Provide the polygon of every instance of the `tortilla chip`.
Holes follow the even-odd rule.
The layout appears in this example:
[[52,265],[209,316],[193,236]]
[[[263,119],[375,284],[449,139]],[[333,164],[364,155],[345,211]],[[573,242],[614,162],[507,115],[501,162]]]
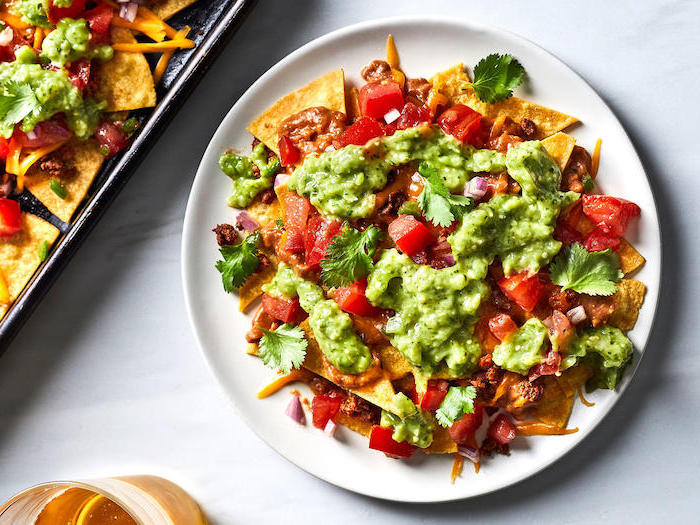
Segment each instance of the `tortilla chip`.
[[333,110],[345,113],[344,71],[340,69],[326,74],[314,80],[305,86],[292,92],[280,99],[274,104],[268,108],[246,128],[249,132],[269,148],[279,155],[277,146],[278,140],[278,127],[284,119],[304,109],[320,106]]
[[440,426],[436,423],[433,434],[433,443],[423,451],[427,454],[444,454],[457,452],[457,444],[452,439],[447,429]]
[[608,323],[624,331],[631,330],[636,323],[640,309],[643,303],[646,290],[645,284],[639,281],[632,279],[622,279],[613,298],[615,309]]
[[195,3],[198,0],[152,0],[147,4],[154,13],[160,18],[164,20],[169,18],[178,12]]
[[336,417],[336,422],[344,426],[357,433],[369,438],[373,424],[367,420],[347,415],[341,412],[339,412]]
[[641,267],[645,262],[645,258],[628,242],[622,237],[620,246],[616,252],[619,259],[622,272],[627,276],[631,274]]
[[549,154],[558,164],[562,171],[565,169],[575,145],[576,139],[569,135],[562,132],[558,132],[542,141],[542,144]]
[[461,89],[465,84],[471,81],[462,64],[458,64],[443,72],[437,73],[431,80],[434,86],[454,104],[460,103],[470,107],[492,121],[501,113],[507,115],[516,122],[520,122],[524,117],[536,123],[537,133],[535,138],[542,139],[550,136],[577,122],[577,118],[564,114],[554,110],[513,96],[503,101],[489,104],[480,101],[472,89]]
[[243,312],[259,297],[262,295],[262,287],[273,279],[276,272],[276,266],[271,264],[261,270],[255,273],[248,278],[238,292],[239,300],[239,311]]
[[377,348],[382,368],[386,371],[392,381],[399,379],[413,372],[413,368],[410,364],[400,352],[389,343]]
[[263,228],[269,226],[277,219],[282,219],[283,217],[282,207],[278,198],[269,204],[262,203],[259,195],[246,210],[253,219]]
[[543,397],[536,407],[534,417],[536,421],[549,425],[565,428],[568,422],[578,388],[582,387],[592,374],[591,369],[583,365],[579,365],[565,371],[560,377],[548,376],[543,377],[544,389]]
[[46,241],[50,246],[59,235],[59,230],[49,223],[33,215],[26,213],[22,213],[22,230],[8,239],[0,241],[0,270],[7,283],[10,294],[10,303],[0,305],[0,319],[2,318],[12,303],[19,295],[41,262],[38,255],[38,250],[42,242]]
[[[97,77],[99,83],[95,95],[96,100],[103,100],[107,102],[107,111],[123,111],[156,106],[156,94],[153,76],[145,56],[141,53],[115,51],[113,59],[102,64],[99,68]],[[131,31],[125,28],[113,27],[111,33],[113,42],[120,42],[133,43],[137,41]]]
[[55,215],[65,222],[69,222],[76,210],[81,204],[100,168],[105,158],[99,151],[99,145],[93,140],[83,141],[72,139],[65,147],[72,149],[75,173],[69,178],[59,180],[67,191],[66,199],[61,199],[50,187],[51,177],[35,166],[31,168],[25,183],[26,188],[32,193]]

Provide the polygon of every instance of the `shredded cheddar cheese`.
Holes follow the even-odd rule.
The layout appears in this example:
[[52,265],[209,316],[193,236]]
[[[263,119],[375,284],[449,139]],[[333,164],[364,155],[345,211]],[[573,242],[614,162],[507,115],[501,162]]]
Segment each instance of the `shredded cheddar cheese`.
[[[159,60],[154,70],[153,74],[154,78],[154,82],[157,84],[160,80],[166,69],[168,64],[174,53],[174,50],[166,50],[163,54]],[[175,39],[184,38],[186,37],[190,30],[190,26],[186,26],[178,32]]]
[[566,435],[578,432],[578,428],[569,429],[555,425],[544,423],[533,422],[529,423],[519,423],[515,425],[519,435],[529,436],[536,435]]
[[114,17],[111,22],[114,26],[126,28],[140,32],[147,36],[156,42],[161,42],[165,40],[166,36],[166,32],[162,25],[154,21],[146,20],[137,17],[133,22],[129,22],[119,17]]
[[24,22],[20,17],[13,14],[7,11],[7,6],[3,5],[0,9],[0,19],[15,30],[22,31],[31,27],[31,25]]
[[8,146],[8,155],[7,153],[5,172],[12,174],[18,174],[19,166],[19,159],[21,152],[21,146],[18,141],[13,137],[11,137]]
[[10,294],[8,284],[4,275],[0,269],[0,303],[9,303],[10,299]]
[[270,383],[261,389],[257,394],[257,398],[260,399],[270,396],[288,384],[293,382],[302,380],[307,378],[307,373],[303,370],[298,370],[296,369],[291,371],[287,374],[278,376]]
[[435,86],[433,86],[430,91],[428,97],[427,104],[433,114],[435,114],[439,105],[446,105],[448,101],[447,97],[446,97],[437,90]]
[[590,402],[586,399],[585,398],[583,394],[582,388],[579,386],[577,390],[578,396],[581,402],[584,406],[589,407],[595,406],[595,403],[591,402]]
[[595,145],[594,150],[592,157],[591,168],[592,174],[591,172],[591,177],[595,178],[597,174],[599,165],[600,154],[602,139],[598,138]]
[[461,475],[463,468],[464,458],[458,453],[456,453],[455,456],[451,472],[450,480],[451,478],[451,484],[454,484],[457,477]]
[[20,161],[20,156],[22,152],[22,148],[16,140],[11,139],[9,145],[9,151],[6,163],[6,172],[12,174],[16,175],[16,185],[19,192],[23,191],[24,187],[24,179],[27,172],[40,158],[58,149],[65,144],[66,140],[54,144],[39,148],[29,151]]
[[180,48],[185,49],[193,48],[195,44],[192,40],[186,39],[174,39],[161,42],[149,43],[116,43],[112,45],[115,51],[136,52],[140,52],[144,53],[155,52],[171,49],[176,49]]
[[45,35],[44,31],[42,28],[38,27],[36,28],[35,28],[33,44],[33,48],[40,51]]
[[400,65],[398,52],[392,34],[389,34],[387,40],[387,46],[386,51],[387,57],[387,61],[393,69],[399,69]]

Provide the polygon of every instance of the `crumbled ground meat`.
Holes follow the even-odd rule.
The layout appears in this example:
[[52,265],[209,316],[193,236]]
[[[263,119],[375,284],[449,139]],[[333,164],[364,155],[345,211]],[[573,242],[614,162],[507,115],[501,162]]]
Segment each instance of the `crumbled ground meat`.
[[562,312],[566,312],[572,308],[576,307],[579,303],[579,294],[571,290],[561,290],[561,287],[556,287],[555,291],[552,292],[548,299],[548,304],[554,309]]
[[585,149],[575,145],[566,167],[562,174],[561,190],[566,191],[573,191],[581,193],[585,190],[582,182],[585,175],[590,173],[591,169],[591,157]]
[[361,74],[362,78],[367,82],[376,82],[392,78],[391,67],[389,63],[383,60],[374,60],[362,69]]
[[521,133],[522,137],[528,140],[534,139],[537,133],[537,129],[536,125],[531,119],[524,118],[520,121]]
[[240,239],[238,233],[233,225],[227,224],[219,224],[212,230],[216,235],[216,239],[219,246],[233,245],[238,243]]
[[405,193],[399,191],[390,193],[385,204],[378,212],[378,214],[384,217],[392,216],[397,214],[398,210],[401,206],[407,199]]
[[489,353],[482,356],[479,361],[478,365],[481,370],[488,370],[493,364],[492,354]]
[[526,379],[524,379],[514,385],[510,393],[511,397],[519,398],[525,402],[523,403],[515,403],[521,406],[527,404],[535,403],[541,399],[544,391],[543,386],[537,383],[533,383]]
[[480,454],[483,456],[490,456],[495,453],[507,455],[510,455],[510,451],[509,444],[503,445],[492,439],[486,436],[480,448]]
[[503,375],[503,371],[496,365],[491,365],[486,371],[475,374],[469,381],[472,386],[476,389],[478,397],[483,400],[488,400],[492,399],[496,391],[498,385]]
[[338,138],[345,128],[345,114],[322,107],[311,107],[303,110],[285,119],[280,125],[278,131],[279,136],[287,136],[304,155],[323,152]]
[[270,204],[275,200],[276,196],[275,192],[272,188],[268,188],[261,193],[261,202],[264,204]]
[[348,416],[361,419],[374,424],[379,424],[381,410],[376,406],[353,394],[349,394],[342,402],[340,408],[340,412]]
[[308,383],[310,388],[314,395],[342,395],[342,390],[331,382],[319,376],[315,375]]
[[41,158],[38,163],[38,168],[52,178],[65,179],[70,178],[75,172],[74,160],[71,148],[61,148],[56,151],[49,154]]
[[256,256],[258,259],[260,263],[256,271],[257,272],[267,267],[271,264],[268,258],[264,254],[260,253],[259,252]]
[[415,98],[426,104],[431,87],[431,83],[425,78],[410,78],[406,80],[406,94]]

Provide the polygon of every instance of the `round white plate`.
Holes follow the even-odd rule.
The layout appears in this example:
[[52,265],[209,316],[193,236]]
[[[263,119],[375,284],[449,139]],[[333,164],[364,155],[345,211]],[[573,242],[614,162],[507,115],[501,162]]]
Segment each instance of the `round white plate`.
[[[650,331],[657,301],[660,272],[660,233],[654,199],[640,160],[620,123],[599,96],[580,77],[559,60],[531,42],[510,33],[461,20],[423,17],[385,19],[354,25],[331,33],[302,47],[271,68],[238,101],[223,120],[204,154],[192,188],[185,218],[182,249],[182,274],[188,312],[198,341],[214,373],[234,403],[237,410],[256,433],[282,455],[315,476],[358,493],[397,501],[426,502],[454,500],[486,493],[514,483],[536,473],[576,446],[612,408],[633,376]],[[420,454],[408,461],[387,459],[383,454],[369,449],[366,439],[342,427],[333,439],[308,424],[302,428],[283,414],[290,397],[283,392],[260,401],[253,395],[273,374],[256,358],[245,354],[245,334],[251,322],[237,310],[237,296],[224,293],[214,264],[219,254],[211,228],[219,223],[231,222],[236,212],[225,205],[231,181],[218,170],[218,156],[229,147],[249,151],[251,137],[245,129],[248,123],[279,98],[324,73],[342,67],[348,81],[361,85],[360,69],[371,60],[384,57],[386,36],[392,32],[399,50],[402,68],[408,75],[429,77],[459,62],[472,66],[481,58],[493,52],[511,53],[519,59],[528,73],[527,89],[520,89],[517,95],[578,117],[583,123],[570,131],[590,152],[599,136],[603,141],[598,181],[605,193],[635,201],[643,209],[641,219],[627,236],[648,261],[638,276],[649,288],[636,328],[629,335],[638,350],[618,392],[599,391],[590,396],[595,406],[587,409],[577,402],[569,424],[581,431],[567,436],[517,438],[510,457],[499,456],[485,461],[477,476],[467,464],[461,478],[452,486],[448,480],[453,456],[433,457]]]

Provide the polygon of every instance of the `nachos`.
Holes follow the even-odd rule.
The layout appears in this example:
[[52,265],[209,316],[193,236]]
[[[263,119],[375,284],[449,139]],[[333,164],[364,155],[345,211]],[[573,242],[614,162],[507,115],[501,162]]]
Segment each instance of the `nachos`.
[[[264,397],[293,381],[305,381],[314,395],[310,405],[312,424],[332,435],[339,423],[369,437],[369,448],[403,459],[419,452],[456,455],[453,481],[466,457],[478,466],[484,456],[510,453],[510,443],[519,436],[573,433],[567,424],[576,397],[599,388],[615,389],[633,357],[633,345],[624,333],[634,327],[646,286],[630,277],[645,261],[624,237],[629,224],[642,212],[635,203],[601,193],[596,185],[600,140],[592,155],[564,130],[578,121],[576,117],[512,96],[526,72],[512,55],[489,55],[478,63],[470,76],[462,63],[429,78],[411,78],[401,69],[393,38],[389,37],[386,60],[374,60],[362,70],[363,86],[347,86],[342,70],[332,71],[279,100],[250,124],[252,154],[223,151],[219,167],[233,182],[227,205],[241,210],[234,224],[218,224],[214,229],[222,257],[216,263],[225,291],[239,294],[241,311],[256,308],[247,338],[248,351],[280,374],[258,396]],[[297,392],[286,413],[301,424],[306,416]]]
[[[0,158],[4,163],[4,170],[0,176],[0,320],[60,235],[58,229],[42,219],[22,211],[17,197],[28,191],[62,222],[69,223],[105,160],[127,147],[139,124],[135,118],[129,118],[129,111],[156,106],[155,86],[176,49],[193,48],[194,42],[186,38],[189,28],[175,29],[162,20],[195,1],[191,0],[154,0],[150,2],[113,2],[109,0],[6,0],[0,3]],[[144,54],[162,53],[152,72]]]

